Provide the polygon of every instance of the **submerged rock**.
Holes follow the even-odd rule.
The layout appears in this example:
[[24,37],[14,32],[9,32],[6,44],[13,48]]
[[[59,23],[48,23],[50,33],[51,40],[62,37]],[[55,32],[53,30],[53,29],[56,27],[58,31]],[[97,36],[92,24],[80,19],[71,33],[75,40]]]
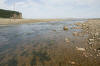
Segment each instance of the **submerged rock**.
[[75,25],[80,26],[82,24],[79,22],[77,23],[75,23]]
[[85,51],[85,48],[82,48],[76,47],[76,50],[81,51]]
[[72,27],[72,29],[81,29],[81,27]]
[[64,30],[68,30],[68,27],[66,26],[63,27]]
[[86,26],[86,24],[82,24],[82,26]]
[[74,37],[75,36],[79,36],[79,33],[77,32],[73,32]]
[[77,63],[73,61],[72,61],[69,63],[73,65]]
[[54,31],[56,32],[56,30],[51,30]]
[[70,41],[67,37],[65,40],[68,44]]

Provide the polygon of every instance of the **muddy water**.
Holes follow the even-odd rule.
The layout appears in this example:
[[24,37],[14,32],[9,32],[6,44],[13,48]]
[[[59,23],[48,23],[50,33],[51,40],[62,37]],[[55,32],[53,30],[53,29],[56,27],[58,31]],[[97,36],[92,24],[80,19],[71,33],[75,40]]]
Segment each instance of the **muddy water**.
[[[81,51],[77,51],[76,48],[77,47],[87,48],[86,37],[82,36],[75,36],[74,37],[73,32],[82,32],[82,29],[71,29],[76,26],[73,24],[77,22],[83,22],[87,20],[69,20],[71,21],[65,20],[65,21],[53,22],[43,22],[27,24],[15,25],[4,26],[0,26],[0,66],[91,66],[95,65],[94,62],[95,62],[93,58],[92,60],[91,57],[84,56],[85,52]],[[69,30],[65,31],[63,29],[64,26],[68,26]],[[70,42],[66,42],[65,38],[66,39],[69,39]],[[98,66],[98,62],[97,65]]]

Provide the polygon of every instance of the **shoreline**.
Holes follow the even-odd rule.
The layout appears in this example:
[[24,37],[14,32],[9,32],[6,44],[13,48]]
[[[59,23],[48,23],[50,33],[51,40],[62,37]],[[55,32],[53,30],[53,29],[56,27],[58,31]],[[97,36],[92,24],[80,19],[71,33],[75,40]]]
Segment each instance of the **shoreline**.
[[8,25],[15,24],[19,24],[32,23],[40,22],[44,22],[57,21],[63,21],[65,19],[6,19],[0,18],[0,26],[3,25]]

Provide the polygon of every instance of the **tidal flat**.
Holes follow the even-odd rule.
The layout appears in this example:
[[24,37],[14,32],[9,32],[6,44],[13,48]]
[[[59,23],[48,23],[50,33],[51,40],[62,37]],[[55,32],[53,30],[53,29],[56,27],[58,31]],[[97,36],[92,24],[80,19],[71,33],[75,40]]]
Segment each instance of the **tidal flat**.
[[[0,26],[0,66],[100,66],[100,20],[98,19],[92,19],[88,20],[84,19],[78,20],[80,19],[76,19],[74,20],[54,21],[50,22],[44,22],[32,23],[20,24],[16,25]],[[65,25],[68,29],[66,30],[62,29],[64,28]]]

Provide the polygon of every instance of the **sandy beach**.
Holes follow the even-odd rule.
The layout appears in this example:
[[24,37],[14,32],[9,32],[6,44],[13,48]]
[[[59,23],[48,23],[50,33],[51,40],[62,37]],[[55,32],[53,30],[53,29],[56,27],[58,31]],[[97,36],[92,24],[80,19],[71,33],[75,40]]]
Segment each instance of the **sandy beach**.
[[20,24],[29,23],[42,22],[57,21],[61,21],[65,19],[6,19],[0,18],[0,26],[3,25],[16,24]]

